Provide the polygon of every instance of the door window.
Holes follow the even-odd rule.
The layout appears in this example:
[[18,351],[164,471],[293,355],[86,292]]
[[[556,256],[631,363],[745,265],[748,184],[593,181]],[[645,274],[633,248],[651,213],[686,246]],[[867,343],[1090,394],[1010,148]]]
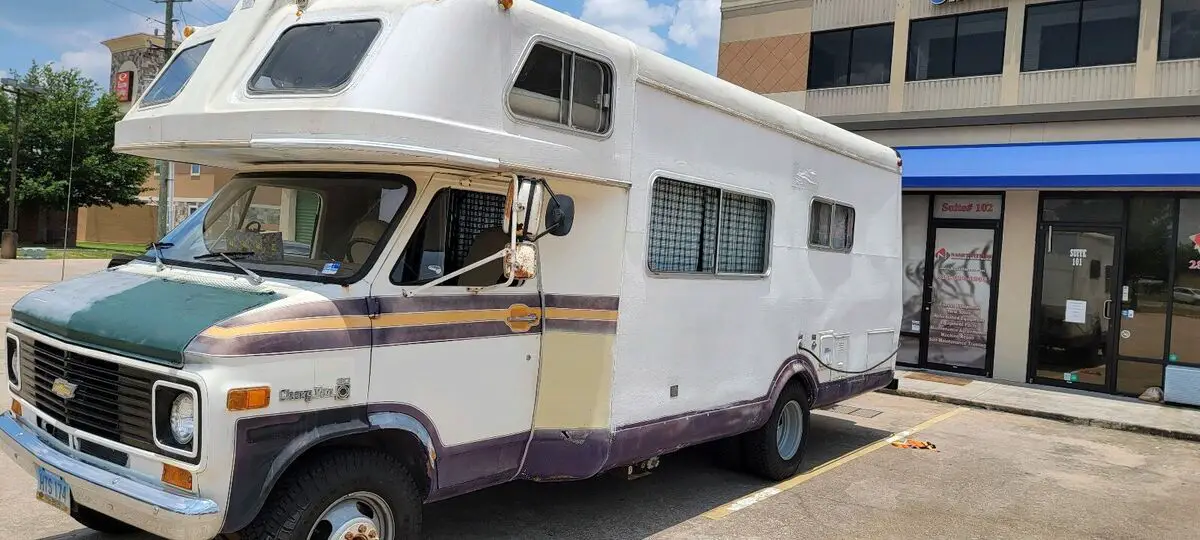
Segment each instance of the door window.
[[1071,229],[1055,226],[1049,233],[1047,251],[1043,256],[1041,293],[1036,350],[1036,373],[1038,377],[1067,382],[1098,386],[1106,385],[1111,346],[1110,342],[1114,270],[1114,259],[1117,242],[1117,232],[1105,229]]
[[[427,283],[484,259],[504,249],[510,238],[502,229],[506,199],[504,195],[448,188],[438,192],[434,197],[391,273],[391,281],[398,285],[418,285]],[[476,287],[494,285],[505,281],[502,259],[497,259],[440,284],[444,286],[469,286]]]
[[928,338],[927,361],[931,363],[980,370],[986,369],[994,269],[995,231],[990,229],[936,228],[934,239],[932,297]]

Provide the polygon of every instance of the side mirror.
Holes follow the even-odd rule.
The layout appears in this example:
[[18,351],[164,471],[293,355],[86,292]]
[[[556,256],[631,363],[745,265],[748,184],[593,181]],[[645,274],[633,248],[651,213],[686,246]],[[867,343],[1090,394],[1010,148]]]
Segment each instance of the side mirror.
[[573,200],[570,196],[559,194],[555,194],[551,199],[547,207],[545,217],[543,222],[547,226],[545,233],[560,237],[565,236],[571,231],[575,212]]
[[540,217],[537,211],[542,205],[544,187],[539,181],[517,177],[510,185],[506,199],[507,210],[503,224],[504,233],[511,233],[514,223],[517,228],[517,237],[520,238],[527,234],[533,234],[538,230]]
[[532,242],[520,242],[516,244],[515,249],[506,254],[504,258],[504,270],[506,278],[516,280],[524,280],[536,277],[537,271],[537,257],[536,248]]

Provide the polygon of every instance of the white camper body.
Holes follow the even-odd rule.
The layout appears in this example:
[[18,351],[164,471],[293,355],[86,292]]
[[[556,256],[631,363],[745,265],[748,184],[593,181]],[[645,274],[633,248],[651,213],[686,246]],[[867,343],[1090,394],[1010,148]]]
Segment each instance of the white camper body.
[[[39,496],[101,530],[130,524],[171,539],[208,538],[220,532],[338,538],[363,526],[386,538],[405,538],[419,528],[420,504],[508,481],[585,479],[611,469],[652,465],[660,455],[701,442],[734,437],[749,470],[774,479],[796,474],[802,458],[809,410],[891,384],[901,315],[899,161],[894,151],[529,1],[438,0],[242,0],[225,23],[193,32],[117,129],[116,150],[155,159],[205,164],[238,170],[236,179],[138,261],[36,292],[14,307],[8,373],[16,408],[0,417],[0,446],[39,479]],[[125,395],[109,425],[93,417],[108,393]],[[88,377],[101,369],[121,375],[102,386]],[[303,502],[310,509],[293,523],[282,518]],[[134,304],[141,322],[120,321]]]

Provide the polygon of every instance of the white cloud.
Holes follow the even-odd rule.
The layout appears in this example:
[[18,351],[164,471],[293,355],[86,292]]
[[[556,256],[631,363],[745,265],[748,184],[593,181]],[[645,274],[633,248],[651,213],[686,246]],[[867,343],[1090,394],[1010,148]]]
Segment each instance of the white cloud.
[[720,0],[679,0],[673,3],[651,5],[648,0],[584,0],[580,19],[625,37],[641,45],[660,52],[665,52],[670,42],[689,49],[714,50],[720,31]]
[[58,62],[61,67],[79,69],[83,75],[95,81],[102,90],[107,90],[109,85],[111,58],[109,51],[104,47],[100,45],[83,49],[64,52]]
[[667,47],[666,40],[654,29],[671,22],[675,15],[674,7],[662,4],[651,6],[647,0],[584,0],[582,12],[580,19],[627,38],[645,47],[661,52],[665,51]]
[[721,20],[720,11],[720,0],[679,0],[676,14],[668,31],[668,37],[675,43],[691,48],[695,48],[707,43],[716,41],[719,37]]

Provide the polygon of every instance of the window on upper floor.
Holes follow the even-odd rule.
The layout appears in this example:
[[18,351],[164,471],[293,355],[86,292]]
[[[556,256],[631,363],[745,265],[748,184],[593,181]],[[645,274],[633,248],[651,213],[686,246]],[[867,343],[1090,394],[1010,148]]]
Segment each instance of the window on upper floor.
[[840,251],[850,251],[853,245],[855,217],[855,209],[849,206],[822,200],[813,200],[810,212],[809,246]]
[[1032,71],[1132,63],[1136,61],[1139,34],[1140,0],[1078,0],[1028,5],[1026,12],[1022,71]]
[[1001,74],[1003,65],[1006,24],[1006,9],[911,21],[905,80],[914,81],[960,77]]
[[337,90],[349,82],[351,76],[366,55],[370,46],[381,29],[381,22],[377,20],[361,20],[357,21],[339,21],[297,25],[285,30],[271,49],[250,80],[249,88],[252,92],[261,93],[328,92]]
[[654,180],[648,234],[648,267],[655,273],[762,275],[767,270],[771,220],[771,203],[768,199],[736,193],[698,184],[663,178]]
[[893,30],[893,24],[888,24],[816,33],[812,34],[811,57],[809,67],[808,88],[815,89],[874,84],[884,84],[890,82]]
[[190,175],[193,176],[199,176],[201,173],[201,165],[197,164],[191,164]]
[[511,111],[519,117],[558,124],[582,131],[599,134],[607,132],[611,121],[611,112],[613,84],[611,69],[603,62],[574,52],[539,43],[533,46],[519,72],[508,97],[508,105]]
[[1200,3],[1195,0],[1163,0],[1159,50],[1159,60],[1170,60],[1200,58]]

